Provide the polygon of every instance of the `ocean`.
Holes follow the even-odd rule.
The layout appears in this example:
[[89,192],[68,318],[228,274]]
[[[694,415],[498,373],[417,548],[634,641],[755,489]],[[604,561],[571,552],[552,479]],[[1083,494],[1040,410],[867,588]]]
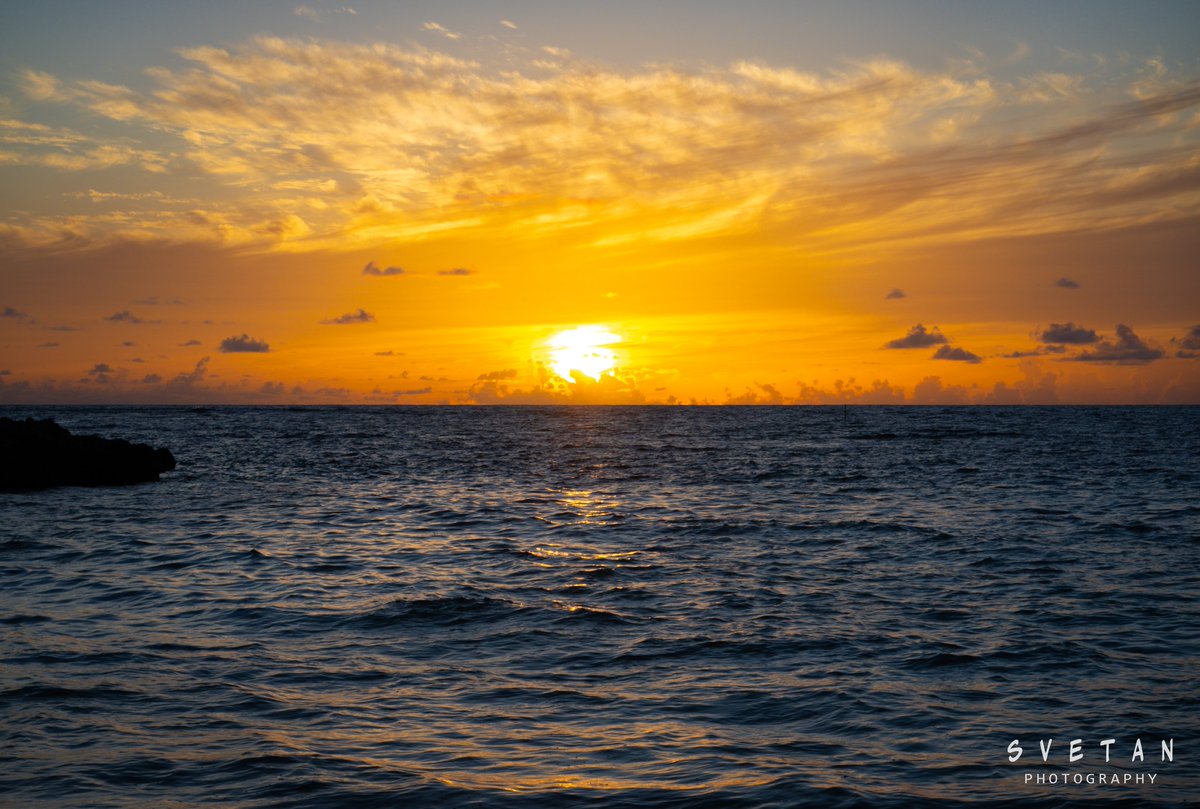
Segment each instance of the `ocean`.
[[127,807],[436,807],[1179,806],[1200,803],[1200,408],[876,408],[4,407],[0,416],[54,418],[67,429],[170,447],[180,466],[156,484],[0,494],[0,805]]

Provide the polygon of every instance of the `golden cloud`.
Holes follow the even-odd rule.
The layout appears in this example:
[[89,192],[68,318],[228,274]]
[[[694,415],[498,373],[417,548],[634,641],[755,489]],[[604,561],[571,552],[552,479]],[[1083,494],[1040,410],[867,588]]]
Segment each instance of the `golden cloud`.
[[1200,81],[1172,76],[1159,62],[1119,75],[1045,73],[1003,82],[969,61],[932,72],[882,58],[819,74],[749,62],[690,71],[660,66],[622,72],[585,64],[562,52],[556,67],[502,72],[431,50],[263,37],[238,46],[183,49],[188,69],[151,68],[152,89],[145,92],[97,81],[74,82],[32,70],[22,75],[27,96],[36,102],[71,105],[143,134],[138,141],[113,145],[31,121],[0,124],[0,161],[75,171],[114,165],[161,172],[169,166],[202,173],[211,190],[194,215],[132,205],[123,218],[100,215],[34,215],[5,229],[25,241],[58,244],[68,230],[74,239],[157,238],[295,250],[361,247],[390,240],[431,238],[452,231],[502,231],[526,238],[581,229],[578,238],[611,245],[640,240],[673,240],[759,232],[814,252],[878,249],[928,241],[1123,227],[1195,215],[1200,194],[1196,120]]

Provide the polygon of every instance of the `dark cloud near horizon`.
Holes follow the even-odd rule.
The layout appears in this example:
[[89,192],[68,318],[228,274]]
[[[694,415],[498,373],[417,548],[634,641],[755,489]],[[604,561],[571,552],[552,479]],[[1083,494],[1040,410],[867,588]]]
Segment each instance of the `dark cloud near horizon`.
[[1099,338],[1095,331],[1082,326],[1078,326],[1071,321],[1064,324],[1051,323],[1049,327],[1041,332],[1037,337],[1041,342],[1051,344],[1088,345],[1097,342]]
[[264,341],[255,340],[244,333],[239,336],[228,337],[221,341],[218,349],[223,353],[268,353],[270,349],[269,344]]
[[907,297],[906,293],[902,289],[894,288],[884,296],[884,300],[894,300],[903,299]]
[[478,381],[489,381],[514,380],[518,377],[518,373],[517,369],[505,369],[497,371],[493,371],[479,375],[477,378]]
[[390,276],[397,276],[405,274],[405,269],[395,266],[389,266],[385,268],[381,268],[373,261],[369,261],[362,270],[362,275],[383,277]]
[[374,314],[367,312],[364,308],[359,308],[354,312],[343,314],[335,318],[319,321],[323,325],[351,325],[375,322],[376,319]]
[[198,346],[202,345],[201,341],[196,339],[191,339],[179,345],[182,347]]
[[1078,289],[1081,285],[1072,279],[1067,277],[1061,277],[1055,281],[1055,286],[1060,288],[1069,289]]
[[943,345],[949,342],[936,326],[927,331],[923,324],[917,324],[911,328],[905,336],[888,342],[883,347],[889,349],[903,349],[924,348],[936,345]]
[[941,345],[932,356],[932,359],[941,360],[962,361],[977,364],[982,361],[981,357],[967,350],[960,347],[952,347],[948,345]]
[[1149,346],[1135,334],[1131,328],[1123,324],[1118,324],[1116,328],[1117,339],[1112,342],[1105,340],[1100,342],[1094,350],[1082,353],[1072,358],[1074,361],[1116,364],[1144,364],[1164,357],[1164,351]]
[[167,385],[178,390],[190,390],[201,382],[207,373],[207,367],[210,357],[206,356],[197,361],[192,371],[188,372],[182,372],[176,375]]
[[27,314],[16,309],[10,306],[5,306],[0,312],[0,317],[6,318],[21,319],[28,318]]
[[455,268],[440,270],[436,273],[440,276],[467,276],[472,274],[470,270],[461,267],[459,268]]

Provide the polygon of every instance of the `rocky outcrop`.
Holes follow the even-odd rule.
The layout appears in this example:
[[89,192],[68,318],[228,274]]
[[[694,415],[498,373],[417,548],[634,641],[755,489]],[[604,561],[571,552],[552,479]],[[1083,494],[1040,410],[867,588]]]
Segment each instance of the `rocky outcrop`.
[[59,486],[107,486],[124,485],[158,480],[161,473],[176,468],[175,458],[169,450],[117,439],[107,439],[92,435],[82,436],[74,435],[50,419],[45,420],[0,418],[0,490],[18,490],[41,489]]

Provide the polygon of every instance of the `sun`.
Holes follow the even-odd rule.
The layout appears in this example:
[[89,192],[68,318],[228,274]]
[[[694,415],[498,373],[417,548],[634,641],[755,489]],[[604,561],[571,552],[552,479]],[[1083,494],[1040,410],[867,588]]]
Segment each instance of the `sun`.
[[548,340],[547,344],[551,350],[551,367],[558,376],[570,382],[574,382],[572,371],[599,381],[602,375],[612,371],[616,365],[616,353],[608,347],[621,342],[621,337],[601,325],[586,325],[558,332]]

